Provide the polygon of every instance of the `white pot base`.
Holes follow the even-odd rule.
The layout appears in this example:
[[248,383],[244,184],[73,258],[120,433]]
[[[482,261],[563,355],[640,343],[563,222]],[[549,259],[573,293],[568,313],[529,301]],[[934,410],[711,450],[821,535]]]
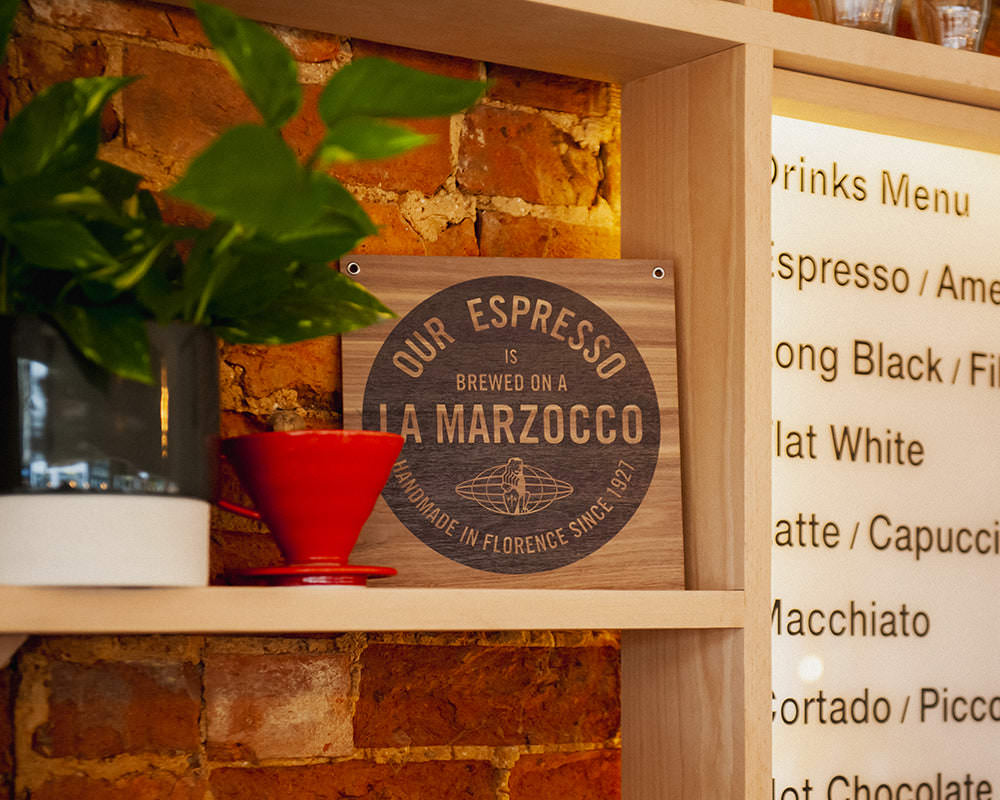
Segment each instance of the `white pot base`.
[[203,500],[145,495],[100,495],[46,494],[0,496],[0,584],[46,586],[201,586],[207,585],[210,504]]

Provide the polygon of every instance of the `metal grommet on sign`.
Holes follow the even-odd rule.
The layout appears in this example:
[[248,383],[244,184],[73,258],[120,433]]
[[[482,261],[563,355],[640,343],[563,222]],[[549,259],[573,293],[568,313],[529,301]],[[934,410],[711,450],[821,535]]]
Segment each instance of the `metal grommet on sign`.
[[665,276],[665,269],[661,266],[655,266],[652,271],[652,277],[657,280],[662,280]]
[[346,270],[349,275],[355,276],[359,274],[361,270],[360,265],[356,262],[351,262],[347,263]]

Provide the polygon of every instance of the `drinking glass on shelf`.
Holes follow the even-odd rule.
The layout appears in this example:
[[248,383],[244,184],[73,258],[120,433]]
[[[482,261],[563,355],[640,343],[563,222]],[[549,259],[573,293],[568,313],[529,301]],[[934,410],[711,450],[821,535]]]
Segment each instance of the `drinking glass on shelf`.
[[991,4],[989,0],[912,0],[910,11],[915,33],[918,39],[957,49],[981,51],[990,19]]
[[895,32],[897,18],[901,0],[811,0],[815,16],[821,20],[849,27],[891,34]]

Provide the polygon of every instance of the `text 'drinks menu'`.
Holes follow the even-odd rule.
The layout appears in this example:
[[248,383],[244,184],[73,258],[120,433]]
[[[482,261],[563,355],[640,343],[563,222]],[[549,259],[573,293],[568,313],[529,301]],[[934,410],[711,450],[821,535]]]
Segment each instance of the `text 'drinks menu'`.
[[772,154],[772,497],[773,797],[778,800],[983,800],[1000,798],[1000,349],[1000,156],[785,118],[774,117]]

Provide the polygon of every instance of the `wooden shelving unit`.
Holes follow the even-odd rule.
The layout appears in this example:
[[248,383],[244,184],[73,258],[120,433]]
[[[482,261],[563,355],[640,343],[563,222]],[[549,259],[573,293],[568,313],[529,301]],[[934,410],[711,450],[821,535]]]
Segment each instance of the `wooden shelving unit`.
[[60,589],[0,587],[0,635],[29,632],[40,634],[105,633],[290,633],[394,630],[466,630],[624,628],[647,629],[742,628],[744,607],[742,592],[647,592],[566,590],[423,589],[393,588],[367,590],[353,587],[296,587],[292,589],[229,587],[154,589]]
[[752,0],[744,5],[716,0],[346,0],[229,0],[232,8],[257,19],[488,61],[622,83],[623,87],[623,257],[673,258],[677,284],[687,592],[382,589],[369,590],[285,589],[67,590],[0,588],[0,634],[119,632],[286,632],[407,629],[623,628],[623,796],[629,800],[763,800],[770,796],[769,641],[770,419],[770,239],[769,194],[770,117],[775,86],[783,112],[808,114],[833,105],[850,124],[889,119],[896,130],[1000,150],[1000,60],[776,14]]

